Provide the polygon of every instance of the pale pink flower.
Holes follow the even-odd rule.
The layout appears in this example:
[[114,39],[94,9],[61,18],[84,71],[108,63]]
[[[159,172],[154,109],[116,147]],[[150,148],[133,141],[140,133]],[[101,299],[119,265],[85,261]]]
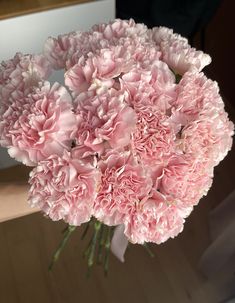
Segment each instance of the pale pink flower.
[[30,174],[30,178],[29,182],[31,186],[29,193],[29,204],[33,207],[37,207],[40,209],[53,220],[56,221],[62,219],[69,224],[74,226],[78,226],[90,220],[92,213],[94,201],[96,197],[99,184],[100,174],[93,164],[76,158],[72,157],[70,153],[65,151],[61,157],[57,155],[53,155],[46,159],[38,163],[38,166],[34,168]]
[[67,69],[78,63],[78,61],[81,56],[85,56],[96,49],[101,38],[86,32],[82,32],[76,31],[78,32],[72,32],[68,34],[59,35],[57,39],[52,37],[48,38],[44,46],[44,53],[45,55],[52,65],[54,69]]
[[80,58],[77,64],[76,64],[66,72],[65,77],[65,84],[72,90],[74,97],[85,91],[90,90],[94,90],[98,94],[104,93],[109,89],[114,86],[115,82],[115,78],[118,78],[121,74],[126,72],[130,70],[134,64],[131,52],[123,46],[118,46],[116,47],[111,47],[108,49],[102,49],[97,55],[90,54],[86,60],[85,56]]
[[51,72],[51,68],[49,63],[43,55],[24,55],[18,52],[14,57],[14,58],[5,62],[3,61],[0,66],[0,99],[1,103],[6,103],[6,108],[12,98],[18,98],[26,95],[31,92],[34,88],[38,86],[40,82],[48,78]]
[[77,110],[76,110],[78,125],[78,130],[76,136],[76,141],[78,145],[84,144],[86,146],[101,154],[107,149],[111,148],[114,149],[125,147],[130,143],[131,134],[134,130],[136,122],[136,116],[134,110],[124,101],[124,97],[122,93],[118,93],[114,90],[100,96],[91,97],[87,99],[86,95],[83,101],[81,97],[76,100],[77,104]]
[[201,158],[216,165],[223,159],[231,148],[232,142],[232,136],[234,132],[234,126],[229,120],[227,115],[224,110],[224,103],[219,93],[219,89],[217,83],[209,79],[207,79],[203,73],[193,72],[186,72],[183,76],[177,88],[177,92],[178,96],[172,104],[172,114],[168,122],[175,128],[177,139],[176,144],[183,153],[188,153],[192,155],[196,155]]
[[197,51],[196,49],[184,44],[176,39],[175,41],[167,42],[163,43],[162,47],[161,48],[163,61],[167,63],[172,70],[177,74],[182,75],[186,72],[190,70],[196,68],[200,72],[203,68],[211,63],[211,59],[209,55],[206,54],[201,51]]
[[201,157],[201,161],[206,161],[214,166],[218,165],[221,160],[225,157],[232,146],[232,137],[234,133],[234,127],[233,123],[229,121],[226,112],[219,112],[217,116],[213,119],[196,120],[192,122],[187,125],[182,129],[181,136],[178,141],[184,153]]
[[157,45],[161,45],[162,42],[167,41],[173,37],[178,38],[178,40],[183,41],[181,42],[187,43],[187,39],[177,34],[174,34],[172,29],[165,27],[159,26],[161,27],[156,27],[152,28],[152,39]]
[[[114,43],[114,45],[110,45],[106,48],[112,49],[116,57],[120,59],[124,59],[124,64],[126,60],[126,66],[148,68],[156,61],[158,61],[161,56],[160,47],[158,47],[150,40],[146,39],[142,39],[138,36],[139,37],[127,37],[123,37],[119,39],[117,43]],[[136,63],[134,65],[129,64],[130,58],[132,63]]]
[[168,165],[164,168],[161,176],[159,179],[158,188],[163,195],[170,201],[181,201],[182,205],[187,206],[192,206],[197,204],[204,194],[205,195],[207,193],[212,183],[213,169],[209,166],[205,164],[201,165],[200,159],[196,158],[191,155],[182,155],[178,156],[173,156],[169,161]]
[[222,99],[219,93],[218,83],[206,77],[203,73],[199,73],[195,71],[191,71],[184,74],[180,82],[177,87],[177,97],[172,105],[182,113],[186,114],[194,119],[202,118],[205,114],[206,119],[213,118],[215,112],[224,111],[224,104]]
[[103,37],[108,40],[114,41],[119,39],[123,37],[131,37],[132,39],[139,38],[139,39],[143,37],[146,41],[146,36],[148,39],[148,28],[143,24],[135,23],[134,19],[126,20],[116,19],[116,20],[109,22],[111,23],[105,24],[106,23],[95,25],[91,29],[95,32],[97,31],[103,34]]
[[126,216],[124,222],[125,226],[125,230],[124,232],[130,242],[133,243],[143,244],[146,242],[153,242],[159,244],[165,241],[178,235],[183,230],[184,218],[189,215],[192,209],[189,207],[184,209],[182,216],[182,211],[180,207],[175,203],[169,203],[163,195],[157,191],[153,190],[149,198],[143,200],[138,204],[134,213],[129,216]]
[[[94,77],[96,73],[95,66],[94,68],[93,63],[91,59],[87,60],[86,61],[84,57],[81,57],[78,63],[68,70],[65,74],[65,83],[73,93],[74,96],[79,95],[79,94],[88,90]],[[112,83],[111,81],[111,87],[112,85],[113,81]]]
[[69,87],[73,94],[73,96],[76,96],[83,92],[90,90],[94,90],[97,94],[101,94],[105,92],[114,85],[115,82],[114,79],[104,75],[107,73],[111,73],[114,69],[115,64],[112,59],[106,58],[106,63],[102,62],[97,61],[94,57],[89,57],[83,64],[82,60],[83,61],[81,57],[79,63],[75,65],[66,72],[65,77],[65,84]]
[[128,92],[128,94],[126,97],[127,102],[131,104],[135,109],[140,108],[143,106],[151,106],[152,111],[167,113],[166,112],[171,106],[171,105],[175,100],[177,96],[176,91],[175,77],[173,73],[169,70],[168,66],[163,62],[158,60],[153,62],[153,64],[148,69],[136,68],[131,69],[128,73],[123,74],[120,79],[121,89]]
[[97,156],[97,153],[89,147],[83,144],[79,144],[72,148],[71,153],[73,158],[80,159],[84,160],[82,161],[87,161],[91,162],[97,158],[94,158],[94,156]]
[[152,184],[150,176],[147,170],[140,164],[136,160],[130,152],[111,151],[104,155],[98,163],[98,166],[102,174],[100,186],[97,198],[96,199],[94,209],[94,217],[108,225],[115,225],[123,223],[124,217],[128,216],[134,212],[136,207],[144,197],[148,197]]
[[169,117],[166,121],[166,125],[167,123],[171,129],[173,129],[176,136],[176,139],[180,138],[181,134],[181,132],[184,126],[194,119],[194,116],[192,116],[188,114],[181,111],[182,107],[174,108],[176,107],[171,107],[169,110]]
[[189,70],[194,68],[199,71],[200,71],[207,65],[211,63],[211,59],[209,55],[206,54],[201,51],[198,51],[194,48],[190,47],[187,40],[179,35],[178,34],[174,34],[172,30],[167,28],[161,27],[156,27],[158,28],[153,28],[152,33],[152,38],[160,48],[162,52],[162,60],[168,64],[171,69],[173,69],[176,74],[182,75]]
[[17,160],[22,162],[27,165],[33,165],[53,154],[63,155],[63,149],[70,150],[72,141],[76,128],[76,120],[73,112],[72,101],[70,96],[65,88],[56,83],[51,88],[49,82],[45,82],[41,87],[37,89],[22,100],[15,100],[1,117],[0,126],[0,141],[3,146],[7,147],[10,155]]
[[137,111],[137,122],[135,130],[133,134],[131,144],[133,152],[139,158],[147,165],[151,167],[164,164],[168,162],[168,158],[174,153],[175,145],[174,143],[175,139],[175,134],[173,129],[166,122],[168,117],[161,112],[153,111],[151,107],[142,107],[142,109]]
[[[49,37],[45,43],[44,50],[45,55],[55,69],[63,69],[61,68],[69,69],[79,62],[79,59],[83,56],[87,59],[90,54],[99,54],[100,51],[110,49],[116,46],[126,48],[126,53],[130,53],[135,57],[139,56],[138,60],[146,61],[150,62],[154,58],[159,58],[161,54],[153,44],[151,38],[151,33],[144,24],[137,24],[132,20],[123,20],[117,19],[107,24],[100,24],[93,26],[92,30],[85,32],[72,32],[68,34],[60,35],[57,38]],[[127,57],[124,54],[123,60]],[[138,47],[139,51],[136,51]]]
[[108,24],[101,24],[93,26],[92,30],[85,32],[72,32],[68,34],[60,35],[57,38],[49,37],[45,43],[44,50],[45,55],[55,69],[61,69],[63,68],[68,69],[77,64],[81,56],[83,56],[87,58],[89,53],[95,53],[100,50],[112,46],[119,45],[119,38],[130,38],[135,41],[136,40],[144,42],[147,36],[147,27],[142,24],[137,24],[133,21],[135,20],[125,21],[118,19]]

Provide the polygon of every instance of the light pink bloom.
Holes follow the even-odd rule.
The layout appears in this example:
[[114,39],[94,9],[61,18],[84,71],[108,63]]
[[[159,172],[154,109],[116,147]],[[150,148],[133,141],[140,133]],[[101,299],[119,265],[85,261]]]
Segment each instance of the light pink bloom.
[[34,88],[38,86],[40,82],[48,78],[51,72],[51,68],[49,63],[43,55],[24,55],[18,52],[14,57],[14,58],[5,62],[3,61],[0,66],[0,101],[8,105],[11,99],[18,98],[26,95],[31,92]]
[[30,178],[29,182],[31,186],[29,193],[29,204],[33,207],[38,207],[53,220],[55,221],[63,219],[66,222],[71,225],[78,226],[85,222],[88,222],[91,218],[94,201],[96,197],[99,184],[100,175],[97,169],[91,163],[71,157],[70,153],[65,151],[62,156],[53,155],[46,159],[38,163],[38,166],[34,168],[30,174]]
[[171,106],[177,96],[176,92],[175,77],[173,73],[169,69],[167,65],[163,62],[158,60],[154,61],[148,69],[136,68],[131,69],[128,73],[123,74],[120,80],[121,85],[121,89],[128,92],[126,99],[132,106],[137,109],[143,106],[151,106],[153,112],[166,112]]
[[173,69],[176,74],[182,75],[190,69],[194,68],[200,71],[207,65],[211,63],[211,59],[209,55],[206,54],[201,51],[198,51],[194,48],[190,47],[187,40],[179,35],[178,34],[174,34],[172,30],[167,28],[161,27],[157,27],[152,30],[152,35],[153,39],[160,48],[162,52],[162,60],[168,64],[171,69]]
[[194,119],[202,118],[204,114],[207,119],[213,118],[214,114],[219,111],[224,111],[224,104],[222,99],[219,93],[218,83],[206,77],[203,73],[199,73],[196,71],[192,71],[184,74],[180,82],[177,87],[177,97],[172,105],[181,112],[186,114],[190,116]]
[[[111,47],[108,49],[103,49],[96,55],[90,54],[86,60],[85,56],[80,58],[77,64],[76,64],[66,72],[65,77],[65,83],[71,90],[75,96],[79,94],[88,90],[95,90],[97,94],[100,94],[107,91],[110,88],[114,86],[115,82],[115,78],[118,78],[121,74],[126,72],[130,70],[134,64],[134,59],[131,54],[130,50],[122,46],[117,46],[115,47]],[[134,52],[134,49],[131,51]]]
[[209,55],[206,54],[201,51],[198,51],[194,48],[189,47],[189,46],[184,44],[176,39],[175,41],[167,42],[163,43],[161,49],[163,56],[163,61],[167,63],[173,70],[176,74],[183,75],[183,74],[191,69],[196,68],[200,72],[203,68],[211,63],[211,59]]
[[152,30],[152,39],[157,45],[161,45],[162,42],[167,41],[173,37],[178,38],[178,40],[183,41],[181,42],[187,43],[187,39],[185,38],[184,38],[178,34],[174,34],[172,29],[165,27],[159,26],[161,27],[154,27]]
[[95,65],[94,58],[90,57],[86,60],[86,62],[84,58],[80,58],[79,63],[75,65],[66,72],[65,77],[65,83],[70,89],[73,93],[74,97],[85,91],[90,90],[94,90],[98,93],[102,93],[106,91],[113,86],[114,82],[112,78],[107,77],[107,79],[101,74],[110,71],[113,69],[113,62],[109,60],[106,66],[104,63],[104,69],[102,71],[102,65],[98,66]]
[[184,209],[183,212],[184,216],[182,216],[182,212],[179,206],[175,203],[169,203],[163,195],[157,191],[153,191],[148,199],[144,199],[137,205],[136,210],[132,215],[126,216],[125,221],[125,230],[124,232],[130,242],[135,243],[143,244],[146,242],[153,242],[159,244],[165,241],[178,235],[183,230],[184,218],[191,212],[191,208]]
[[216,118],[208,120],[196,120],[187,125],[182,129],[181,136],[178,142],[181,146],[183,152],[192,155],[196,155],[197,157],[201,157],[201,161],[206,161],[214,166],[218,165],[220,161],[222,161],[232,146],[232,136],[234,133],[234,127],[233,123],[229,121],[226,112],[219,112]]
[[59,35],[57,39],[52,37],[48,38],[44,46],[44,53],[45,55],[52,65],[54,69],[66,69],[71,67],[76,64],[81,56],[85,56],[96,49],[100,40],[99,37],[93,35],[87,32],[82,32],[76,31],[78,32],[72,32],[68,34]]
[[139,38],[143,37],[144,39],[148,38],[148,29],[144,24],[140,24],[136,23],[133,19],[127,20],[115,19],[117,20],[112,21],[108,24],[103,23],[103,24],[94,25],[92,28],[93,31],[102,33],[104,38],[113,41],[117,40],[123,37],[131,37],[132,39]]
[[193,120],[194,116],[193,117],[190,115],[181,111],[182,108],[180,106],[179,108],[171,107],[169,113],[169,118],[166,120],[166,124],[169,125],[170,128],[173,129],[176,136],[176,139],[180,138],[183,127]]
[[76,136],[76,140],[78,145],[84,144],[86,146],[101,154],[107,149],[111,148],[114,149],[125,147],[129,144],[131,138],[131,134],[134,130],[136,122],[136,116],[134,110],[124,101],[124,97],[122,93],[118,93],[114,90],[100,96],[91,97],[87,99],[78,98],[76,101],[77,103],[77,110],[76,110],[78,125],[78,130]]
[[[131,37],[125,37],[119,39],[118,43],[115,44],[115,46],[109,46],[110,49],[116,49],[115,54],[116,52],[116,57],[119,57],[119,59],[124,59],[124,62],[129,63],[125,66],[127,66],[142,68],[147,68],[147,69],[156,61],[158,61],[161,56],[160,48],[156,47],[156,45],[150,40],[146,39],[147,41],[141,39],[136,37],[135,38]],[[130,61],[130,58],[132,63],[133,63],[134,61],[134,66],[133,64],[132,65],[127,61]],[[121,51],[118,50],[120,49]]]
[[168,165],[164,169],[159,181],[158,187],[161,193],[165,195],[166,199],[173,201],[181,201],[182,205],[187,206],[192,206],[197,204],[204,194],[205,195],[207,193],[212,183],[212,179],[213,173],[212,167],[204,164],[204,162],[202,166],[199,159],[192,156],[180,155],[182,156],[173,156],[169,161]]
[[11,156],[27,165],[33,165],[53,154],[62,155],[64,150],[70,150],[72,141],[76,128],[76,120],[73,112],[72,101],[70,96],[65,88],[56,83],[51,88],[49,82],[46,83],[22,100],[15,100],[1,117],[0,126],[0,141],[3,146],[8,147],[8,151]]
[[174,152],[175,146],[174,142],[175,138],[174,130],[166,123],[168,117],[167,117],[162,113],[153,111],[151,107],[142,107],[142,109],[137,111],[137,122],[136,126],[135,131],[132,138],[131,144],[133,152],[144,163],[152,167],[156,165],[165,165],[170,157]]
[[132,154],[129,152],[110,151],[98,161],[98,166],[102,174],[100,186],[97,198],[96,199],[94,209],[94,217],[108,225],[113,225],[122,224],[124,220],[124,217],[128,216],[134,212],[138,204],[143,198],[148,197],[152,184],[148,171],[134,159]]
[[72,32],[68,34],[60,35],[57,38],[49,37],[45,43],[44,50],[45,55],[55,69],[60,69],[64,68],[68,69],[78,63],[80,57],[83,56],[87,58],[89,53],[95,53],[100,50],[113,46],[118,45],[120,38],[131,39],[137,43],[137,40],[143,42],[149,39],[147,33],[147,27],[142,24],[136,24],[134,20],[126,21],[118,19],[108,24],[101,24],[93,26],[92,30],[85,32]]

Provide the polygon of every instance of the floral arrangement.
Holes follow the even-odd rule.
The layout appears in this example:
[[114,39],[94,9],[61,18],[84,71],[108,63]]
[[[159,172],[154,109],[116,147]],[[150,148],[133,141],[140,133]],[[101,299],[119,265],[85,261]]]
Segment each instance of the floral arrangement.
[[[144,24],[137,24],[132,20],[116,20],[107,24],[94,25],[88,32],[72,32],[55,38],[49,37],[45,43],[43,55],[24,55],[18,52],[14,58],[1,64],[0,71],[0,144],[8,149],[9,155],[28,166],[33,166],[29,180],[30,185],[29,202],[30,206],[40,208],[44,214],[53,220],[63,220],[69,224],[60,250],[75,227],[87,222],[94,227],[94,233],[85,255],[87,256],[89,265],[93,264],[97,242],[99,252],[103,248],[109,251],[114,225],[113,248],[122,260],[127,242],[143,244],[150,242],[159,244],[178,235],[183,229],[185,220],[202,197],[207,194],[213,179],[213,169],[226,155],[231,148],[234,126],[229,120],[222,101],[217,83],[207,78],[201,71],[211,60],[210,56],[191,47],[186,39],[164,27],[149,29]],[[48,79],[53,69],[64,69],[65,84],[50,83]],[[58,257],[59,249],[54,259]]]

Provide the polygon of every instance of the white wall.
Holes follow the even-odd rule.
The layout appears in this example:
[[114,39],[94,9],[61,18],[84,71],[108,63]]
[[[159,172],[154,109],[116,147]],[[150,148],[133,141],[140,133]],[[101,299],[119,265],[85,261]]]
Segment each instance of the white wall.
[[[88,30],[94,23],[107,22],[115,18],[115,0],[100,0],[93,2],[80,4],[51,10],[44,12],[36,13],[4,20],[0,20],[0,61],[10,59],[19,51],[23,53],[41,53],[43,45],[48,36],[54,36],[76,30]],[[16,164],[16,162],[9,157],[5,149],[0,148],[0,168]],[[56,73],[53,79],[61,82],[64,75]]]
[[85,30],[90,28],[94,23],[105,22],[114,19],[114,0],[101,0],[103,1],[98,1],[70,6],[57,9],[49,10],[45,12],[36,13],[4,20],[0,20],[0,61],[13,57],[16,52],[19,51],[27,53],[36,52],[41,52],[43,44],[48,36],[55,36],[75,30]]

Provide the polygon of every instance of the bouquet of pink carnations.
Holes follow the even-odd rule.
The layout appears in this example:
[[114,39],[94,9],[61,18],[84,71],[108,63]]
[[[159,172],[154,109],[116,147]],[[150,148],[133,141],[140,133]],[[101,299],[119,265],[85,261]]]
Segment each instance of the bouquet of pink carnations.
[[[25,55],[17,53],[14,58],[0,65],[0,144],[7,148],[10,156],[27,165],[34,167],[30,174],[29,204],[33,207],[38,207],[52,220],[63,220],[69,224],[63,241],[54,258],[54,262],[68,237],[75,227],[87,222],[94,228],[94,233],[85,253],[90,267],[98,250],[98,258],[102,259],[102,250],[109,251],[111,239],[114,252],[122,259],[127,242],[143,244],[150,242],[159,244],[177,235],[182,231],[185,220],[199,201],[208,191],[212,183],[214,167],[224,158],[231,147],[234,128],[225,111],[217,83],[207,78],[201,71],[211,60],[210,56],[189,46],[188,41],[168,28],[160,27],[149,29],[144,24],[137,24],[133,21],[116,20],[107,24],[94,25],[88,32],[73,32],[46,40],[43,55]],[[51,83],[47,80],[53,69],[64,69],[65,84]],[[103,258],[107,264],[107,254]]]

